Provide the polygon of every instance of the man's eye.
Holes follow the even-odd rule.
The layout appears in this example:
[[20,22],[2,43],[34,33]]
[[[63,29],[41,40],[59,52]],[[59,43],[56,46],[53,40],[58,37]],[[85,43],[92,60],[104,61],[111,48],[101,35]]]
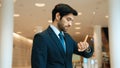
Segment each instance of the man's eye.
[[74,21],[70,18],[67,18],[67,21]]

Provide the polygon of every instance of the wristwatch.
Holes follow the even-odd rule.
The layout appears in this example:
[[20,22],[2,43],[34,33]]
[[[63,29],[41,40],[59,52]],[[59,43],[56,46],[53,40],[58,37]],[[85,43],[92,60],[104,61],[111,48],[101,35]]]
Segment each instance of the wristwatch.
[[89,46],[85,51],[88,53],[92,51],[91,50]]

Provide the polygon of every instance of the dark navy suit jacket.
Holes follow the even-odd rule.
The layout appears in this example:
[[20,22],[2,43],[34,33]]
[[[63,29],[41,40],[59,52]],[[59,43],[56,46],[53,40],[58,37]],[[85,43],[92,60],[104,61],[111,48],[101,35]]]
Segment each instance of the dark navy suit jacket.
[[91,51],[90,53],[89,51],[89,53],[85,51],[81,52],[78,52],[77,43],[71,38],[69,34],[65,33],[64,32],[65,37],[66,49],[66,54],[64,51],[62,47],[62,45],[59,39],[52,29],[49,26],[46,30],[41,33],[37,33],[34,37],[32,50],[31,63],[32,68],[72,68],[72,54],[74,53],[82,56],[88,58],[92,56],[93,52],[93,47],[90,47]]

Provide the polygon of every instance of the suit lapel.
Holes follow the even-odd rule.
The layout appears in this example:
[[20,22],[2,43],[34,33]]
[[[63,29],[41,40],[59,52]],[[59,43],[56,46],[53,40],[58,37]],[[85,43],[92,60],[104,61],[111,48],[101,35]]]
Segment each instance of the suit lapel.
[[47,30],[50,36],[52,41],[56,43],[55,44],[58,48],[60,51],[60,52],[63,56],[64,57],[65,57],[65,53],[61,43],[59,39],[54,32],[50,27],[50,25]]

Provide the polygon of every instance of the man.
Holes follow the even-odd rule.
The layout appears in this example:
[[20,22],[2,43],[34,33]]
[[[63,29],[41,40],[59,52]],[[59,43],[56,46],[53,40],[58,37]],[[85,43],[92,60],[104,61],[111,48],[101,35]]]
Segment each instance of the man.
[[66,32],[71,25],[72,25],[74,18],[74,16],[77,16],[77,11],[72,8],[68,5],[66,4],[57,4],[53,10],[52,11],[52,21],[53,21],[47,29],[41,33],[37,33],[35,36],[33,41],[32,56],[31,60],[32,68],[72,68],[72,54],[74,53],[82,56],[88,58],[92,56],[93,52],[93,47],[89,46],[89,45],[86,41],[77,43],[72,39],[68,33],[66,33]]

